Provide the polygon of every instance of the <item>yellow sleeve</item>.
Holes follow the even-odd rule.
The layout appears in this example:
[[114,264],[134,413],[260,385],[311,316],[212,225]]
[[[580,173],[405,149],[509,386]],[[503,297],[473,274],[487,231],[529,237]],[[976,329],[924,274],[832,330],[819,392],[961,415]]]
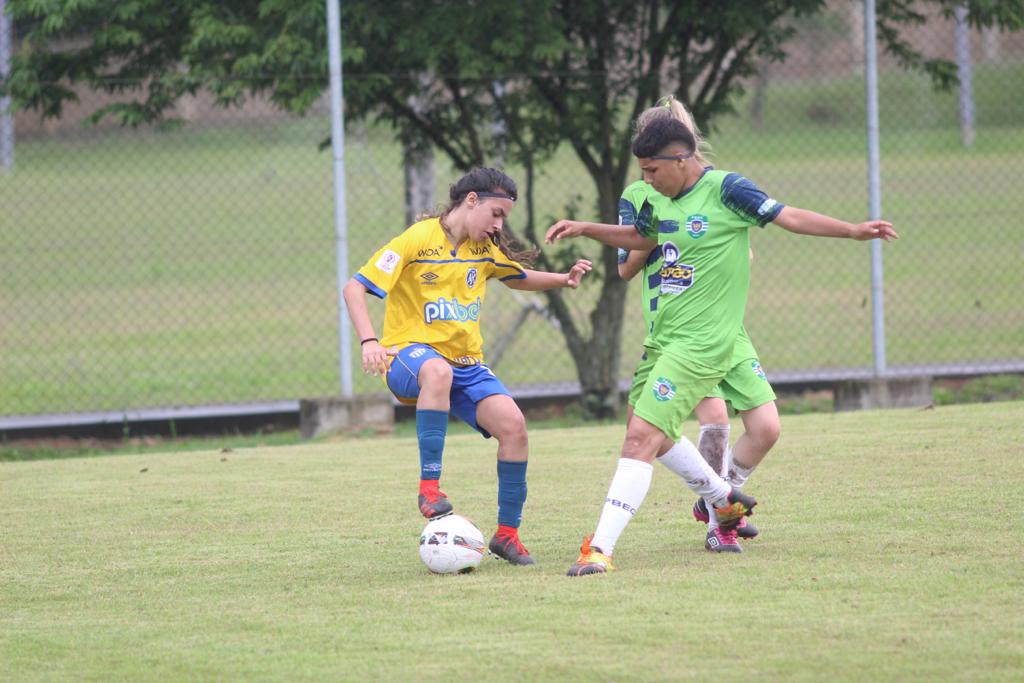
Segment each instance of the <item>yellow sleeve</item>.
[[408,253],[411,242],[408,229],[391,240],[374,254],[355,274],[354,278],[365,286],[369,292],[384,300],[399,279],[404,269],[410,260]]
[[515,279],[521,279],[526,277],[525,268],[517,262],[510,259],[499,249],[496,246],[493,251],[494,259],[493,267],[488,277],[491,278],[496,278],[501,281]]

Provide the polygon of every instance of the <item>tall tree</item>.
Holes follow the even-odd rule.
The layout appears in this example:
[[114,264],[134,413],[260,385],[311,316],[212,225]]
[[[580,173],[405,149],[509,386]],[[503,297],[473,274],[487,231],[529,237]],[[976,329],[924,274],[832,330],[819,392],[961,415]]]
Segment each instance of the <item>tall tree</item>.
[[[489,162],[499,153],[527,168],[526,198],[531,198],[533,167],[563,143],[571,146],[597,189],[596,215],[606,223],[617,220],[617,201],[630,167],[628,122],[663,93],[676,92],[705,127],[725,111],[757,64],[785,59],[785,43],[794,34],[791,19],[824,11],[826,0],[520,0],[514,3],[438,0],[344,0],[343,7],[346,112],[350,120],[373,116],[389,121],[404,144],[438,149],[460,170]],[[323,0],[79,0],[75,2],[8,0],[9,11],[25,36],[27,47],[14,57],[11,73],[1,86],[20,105],[57,117],[78,84],[134,98],[96,110],[92,117],[114,116],[127,126],[158,122],[179,98],[206,88],[225,106],[238,104],[249,94],[266,93],[282,109],[304,113],[327,86],[325,10]],[[625,286],[615,274],[615,250],[602,248],[600,294],[585,326],[573,316],[558,290],[546,293],[577,367],[588,415],[607,415],[616,407]],[[879,35],[885,48],[908,66],[926,70],[940,86],[955,83],[955,67],[946,61],[926,59],[904,39],[903,28],[923,23],[934,9],[950,16],[960,0],[878,0]],[[969,23],[1018,30],[1024,23],[1021,0],[969,0]],[[537,242],[537,226],[528,200],[524,241]],[[551,256],[541,253],[542,266],[552,267]]]

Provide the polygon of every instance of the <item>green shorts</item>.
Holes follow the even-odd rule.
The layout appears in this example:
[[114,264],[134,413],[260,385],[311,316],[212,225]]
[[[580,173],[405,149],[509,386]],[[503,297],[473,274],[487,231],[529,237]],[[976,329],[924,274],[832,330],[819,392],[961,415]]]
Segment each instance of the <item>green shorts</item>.
[[634,414],[653,425],[674,441],[680,438],[682,424],[696,406],[724,378],[721,369],[708,367],[684,357],[675,355],[670,352],[647,349],[636,371],[630,393],[630,402],[634,409]]
[[675,441],[681,434],[681,424],[703,398],[722,398],[731,404],[734,410],[741,411],[749,410],[775,400],[776,396],[748,339],[744,342],[739,341],[731,359],[733,366],[723,375],[721,370],[715,370],[673,355],[647,349],[635,374],[629,395],[629,402],[636,414],[657,427]]
[[729,362],[730,369],[716,389],[721,394],[719,397],[730,403],[734,410],[739,411],[749,410],[775,400],[776,396],[767,378],[759,360],[758,355],[745,329],[741,327],[740,332],[736,340]]
[[751,357],[744,359],[732,367],[716,388],[722,394],[721,398],[725,400],[737,411],[747,411],[775,400],[776,396],[757,357]]

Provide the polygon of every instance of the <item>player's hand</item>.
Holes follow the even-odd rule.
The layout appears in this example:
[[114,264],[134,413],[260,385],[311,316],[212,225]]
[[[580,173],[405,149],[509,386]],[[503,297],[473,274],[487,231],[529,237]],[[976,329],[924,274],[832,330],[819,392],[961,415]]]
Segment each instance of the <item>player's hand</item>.
[[584,230],[584,225],[582,222],[564,219],[559,221],[549,228],[544,239],[546,244],[552,244],[556,241],[567,238],[577,237],[582,235]]
[[392,347],[388,350],[377,341],[370,341],[362,345],[362,354],[363,368],[365,373],[375,375],[385,375],[389,369],[390,361],[390,357],[397,355],[397,347]]
[[566,285],[571,288],[577,288],[582,280],[585,274],[592,270],[592,261],[581,259],[576,262],[567,275]]
[[851,237],[856,240],[863,241],[874,239],[881,239],[885,241],[892,239],[898,239],[899,235],[894,230],[891,223],[881,220],[874,220],[858,224],[854,226],[854,231]]

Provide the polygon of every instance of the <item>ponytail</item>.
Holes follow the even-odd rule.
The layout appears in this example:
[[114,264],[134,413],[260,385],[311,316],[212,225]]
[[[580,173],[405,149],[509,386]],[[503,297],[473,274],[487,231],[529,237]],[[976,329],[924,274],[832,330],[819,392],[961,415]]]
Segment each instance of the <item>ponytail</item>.
[[665,118],[672,118],[683,124],[692,134],[696,144],[694,158],[703,166],[711,165],[707,157],[711,154],[710,145],[706,142],[691,113],[684,104],[672,95],[667,95],[658,100],[657,104],[641,113],[636,120],[634,127],[634,137],[638,136],[651,122]]

